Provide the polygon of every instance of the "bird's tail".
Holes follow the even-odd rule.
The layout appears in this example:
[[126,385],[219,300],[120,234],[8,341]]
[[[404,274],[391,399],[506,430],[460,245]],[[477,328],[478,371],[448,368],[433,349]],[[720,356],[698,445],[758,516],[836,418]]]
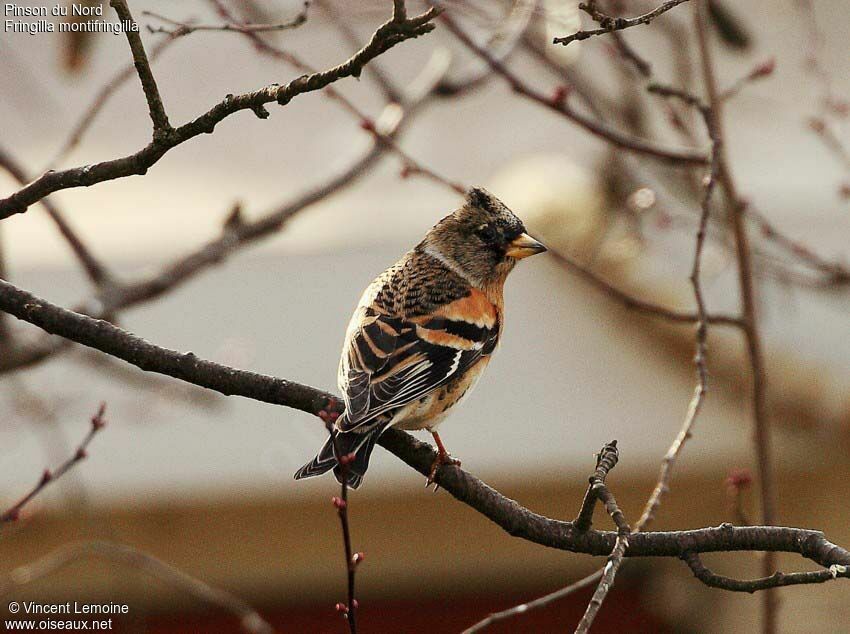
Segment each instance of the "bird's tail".
[[368,467],[370,457],[378,438],[387,426],[381,425],[365,433],[333,431],[335,438],[328,438],[314,459],[307,463],[296,472],[294,476],[296,480],[317,476],[323,474],[332,469],[338,482],[342,482],[343,468],[339,465],[338,456],[335,452],[335,443],[341,455],[355,454],[355,458],[347,467],[347,485],[353,489],[358,488]]

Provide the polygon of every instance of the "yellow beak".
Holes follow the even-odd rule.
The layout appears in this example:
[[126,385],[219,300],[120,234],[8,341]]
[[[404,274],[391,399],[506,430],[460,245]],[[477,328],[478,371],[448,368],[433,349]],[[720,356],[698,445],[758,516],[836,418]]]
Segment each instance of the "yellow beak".
[[543,252],[547,250],[545,246],[527,234],[523,233],[509,243],[506,255],[518,259],[525,258]]

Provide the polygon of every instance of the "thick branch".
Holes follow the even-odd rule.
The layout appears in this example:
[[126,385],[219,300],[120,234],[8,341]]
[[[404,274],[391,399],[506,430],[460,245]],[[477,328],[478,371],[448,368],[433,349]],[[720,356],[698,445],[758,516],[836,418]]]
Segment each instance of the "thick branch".
[[300,384],[256,373],[235,369],[209,361],[200,359],[190,352],[183,353],[156,346],[108,322],[96,319],[58,307],[0,280],[0,309],[37,326],[51,334],[55,334],[114,356],[142,369],[174,377],[228,395],[239,395],[270,403],[287,405],[316,415],[324,407],[331,395]]
[[[335,398],[332,394],[290,381],[230,367],[201,359],[190,353],[181,353],[154,345],[111,324],[63,309],[0,280],[0,309],[28,322],[126,361],[142,369],[167,375],[228,395],[237,395],[268,403],[283,405],[317,415]],[[828,541],[820,531],[774,526],[736,527],[726,524],[718,527],[681,531],[636,533],[631,535],[626,557],[660,556],[679,557],[688,552],[750,551],[755,550],[798,553],[823,566],[850,565],[850,552]],[[552,519],[536,514],[496,491],[474,476],[454,466],[443,465],[437,472],[435,481],[455,498],[481,513],[512,535],[549,547],[593,555],[608,555],[614,549],[617,533],[592,530],[579,532],[571,522]],[[389,429],[377,441],[423,475],[428,476],[437,454],[430,445],[420,442],[403,432]]]
[[[786,527],[764,526],[735,527],[729,523],[720,526],[693,530],[637,533],[631,535],[626,557],[669,556],[681,557],[684,552],[715,552],[757,550],[798,553],[823,566],[850,564],[850,552],[827,541],[822,533],[811,530]],[[617,533],[613,531],[578,531],[571,522],[552,519],[536,514],[498,492],[474,476],[458,468],[444,466],[438,471],[436,482],[454,497],[482,514],[513,536],[553,548],[599,556],[608,556],[614,548]],[[381,436],[378,443],[423,475],[428,475],[437,453],[432,447],[398,430],[390,429]]]

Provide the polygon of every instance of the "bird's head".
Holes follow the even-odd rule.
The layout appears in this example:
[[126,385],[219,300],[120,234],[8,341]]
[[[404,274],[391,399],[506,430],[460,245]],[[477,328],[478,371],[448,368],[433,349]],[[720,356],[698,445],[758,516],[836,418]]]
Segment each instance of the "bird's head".
[[503,281],[519,259],[546,251],[543,245],[527,234],[522,221],[499,200],[485,189],[476,187],[469,190],[462,206],[450,215],[444,218],[428,232],[422,244],[426,250],[442,260],[453,269],[471,281],[475,286],[482,287]]

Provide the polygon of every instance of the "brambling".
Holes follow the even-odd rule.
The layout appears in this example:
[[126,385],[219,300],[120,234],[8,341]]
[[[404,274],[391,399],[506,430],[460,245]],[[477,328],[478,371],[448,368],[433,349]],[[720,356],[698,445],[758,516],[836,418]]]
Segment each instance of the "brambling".
[[[503,285],[518,260],[545,251],[545,247],[526,233],[523,223],[498,199],[482,188],[470,189],[462,206],[435,225],[417,246],[375,279],[364,292],[347,328],[338,374],[338,383],[346,408],[336,421],[331,435],[315,458],[295,473],[295,480],[315,476],[332,469],[340,482],[345,471],[349,487],[359,487],[378,437],[389,427],[410,430],[427,429],[433,436],[439,452],[429,475],[429,484],[441,464],[459,464],[446,450],[436,430],[452,408],[469,392],[485,369],[498,344],[503,325]],[[347,457],[347,469],[340,468],[339,456]]]

